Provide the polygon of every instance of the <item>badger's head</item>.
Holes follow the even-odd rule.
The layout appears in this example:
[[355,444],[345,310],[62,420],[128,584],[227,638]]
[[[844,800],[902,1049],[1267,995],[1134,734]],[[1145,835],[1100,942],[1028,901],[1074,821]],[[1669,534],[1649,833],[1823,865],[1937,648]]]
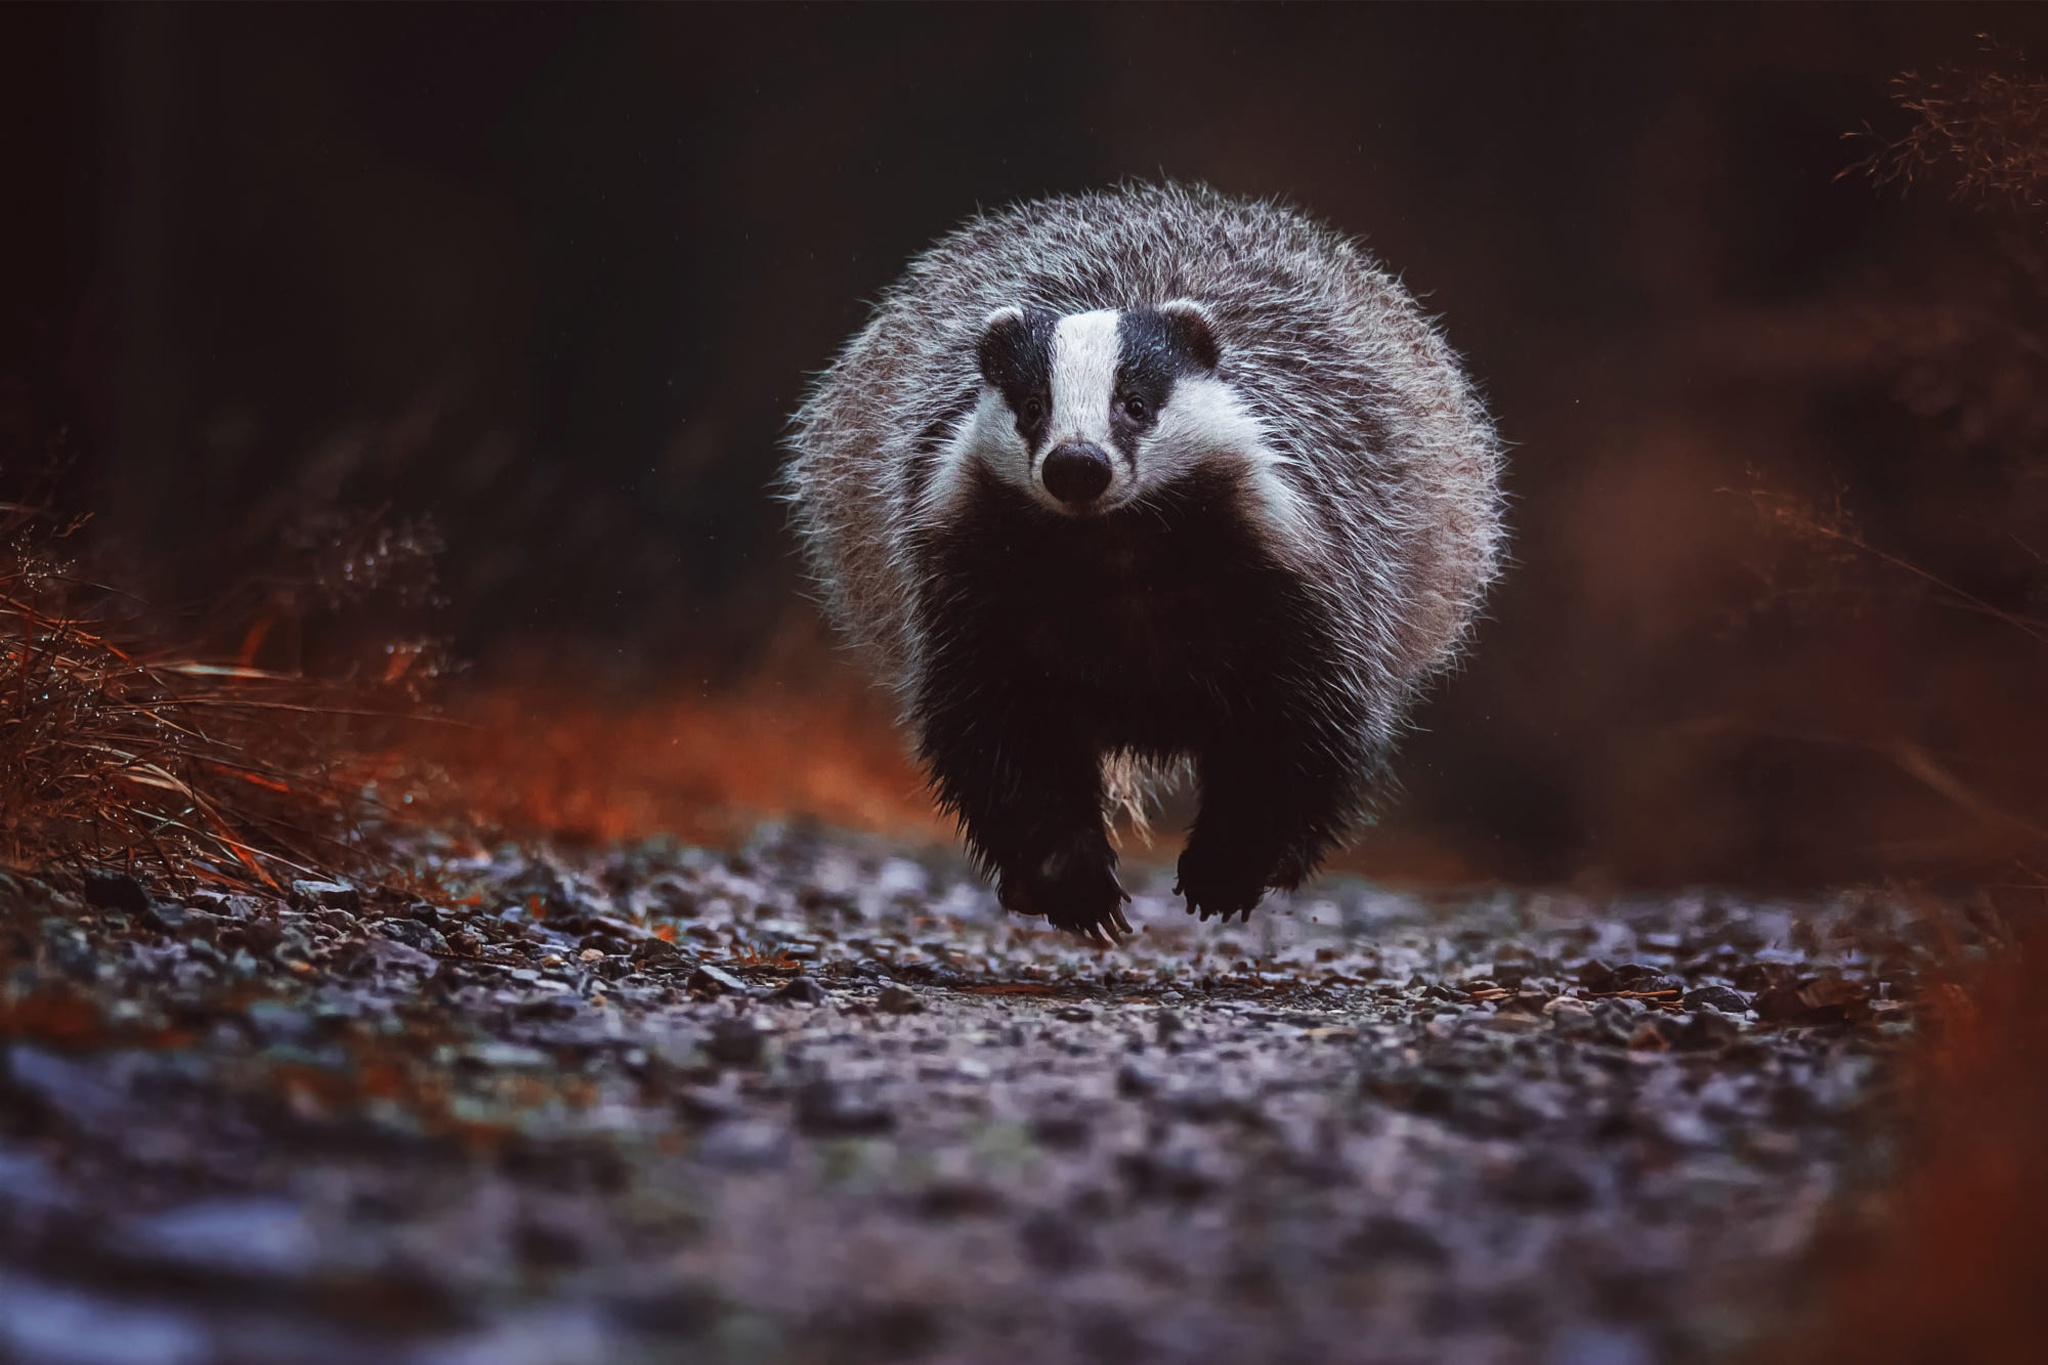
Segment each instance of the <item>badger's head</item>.
[[1223,357],[1210,314],[1201,304],[1181,299],[1157,307],[1061,314],[1040,307],[1005,307],[987,316],[975,353],[982,385],[978,401],[947,444],[933,495],[948,502],[968,467],[977,465],[1050,509],[1075,517],[1098,515],[1126,505],[1215,459],[1257,460],[1264,450],[1258,427],[1218,374]]

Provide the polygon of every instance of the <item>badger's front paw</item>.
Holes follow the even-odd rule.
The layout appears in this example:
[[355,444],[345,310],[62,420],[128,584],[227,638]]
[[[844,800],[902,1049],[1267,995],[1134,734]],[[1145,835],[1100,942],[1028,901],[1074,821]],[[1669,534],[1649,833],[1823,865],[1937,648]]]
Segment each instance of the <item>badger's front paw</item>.
[[1025,868],[1007,869],[1002,873],[998,892],[1001,905],[1014,914],[1046,918],[1051,925],[1104,946],[1114,946],[1133,931],[1121,908],[1130,899],[1114,873],[1114,856],[1105,848],[1098,850],[1073,850],[1052,854]]
[[1185,895],[1188,911],[1205,920],[1216,914],[1226,922],[1235,914],[1247,921],[1277,873],[1268,859],[1257,858],[1198,839],[1191,842],[1179,858],[1175,893]]

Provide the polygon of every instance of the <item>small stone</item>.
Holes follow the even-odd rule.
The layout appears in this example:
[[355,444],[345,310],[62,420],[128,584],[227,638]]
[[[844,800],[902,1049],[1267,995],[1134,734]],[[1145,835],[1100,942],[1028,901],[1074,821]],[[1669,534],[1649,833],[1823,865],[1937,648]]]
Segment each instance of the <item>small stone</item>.
[[1742,1032],[1741,1025],[1726,1015],[1711,1009],[1702,1009],[1685,1016],[1683,1023],[1669,1033],[1669,1041],[1674,1048],[1683,1051],[1711,1051],[1725,1046],[1739,1038]]
[[1797,984],[1785,984],[1763,991],[1755,999],[1753,1008],[1764,1022],[1802,1025],[1832,1024],[1867,1018],[1869,990],[1866,986],[1838,978],[1817,978]]
[[925,1187],[916,1197],[915,1207],[922,1216],[936,1220],[946,1220],[997,1214],[1003,1209],[1005,1202],[1002,1193],[989,1185],[975,1180],[940,1179]]
[[195,1314],[135,1305],[125,1299],[93,1295],[18,1276],[0,1277],[0,1355],[11,1361],[84,1362],[118,1362],[122,1365],[195,1365],[215,1356],[214,1335]]
[[1116,1080],[1116,1089],[1119,1096],[1126,1099],[1139,1099],[1152,1095],[1159,1087],[1158,1079],[1139,1065],[1127,1062],[1119,1068]]
[[1052,1113],[1039,1116],[1032,1121],[1030,1128],[1033,1138],[1041,1145],[1058,1149],[1078,1149],[1087,1145],[1090,1134],[1090,1124],[1084,1116],[1072,1113]]
[[1659,1357],[1643,1338],[1634,1333],[1615,1328],[1582,1326],[1567,1331],[1554,1343],[1545,1359],[1545,1365],[1649,1365]]
[[1092,1021],[1095,1017],[1094,1011],[1078,1006],[1066,1006],[1054,1011],[1055,1017],[1068,1022],[1083,1023]]
[[1585,1207],[1593,1201],[1593,1185],[1579,1169],[1552,1153],[1536,1152],[1521,1159],[1496,1182],[1496,1191],[1505,1202],[1528,1208],[1568,1209]]
[[1184,1202],[1198,1200],[1220,1188],[1225,1173],[1212,1169],[1191,1152],[1169,1149],[1158,1151],[1143,1150],[1125,1154],[1118,1159],[1118,1168],[1134,1194],[1141,1198],[1153,1198]]
[[1040,1210],[1024,1219],[1018,1230],[1021,1246],[1027,1259],[1041,1271],[1056,1274],[1084,1267],[1095,1259],[1095,1251],[1084,1230],[1071,1219],[1051,1210]]
[[1710,985],[1696,988],[1685,993],[1682,1000],[1685,1007],[1693,1011],[1707,1006],[1726,1013],[1740,1013],[1749,1010],[1751,1002],[1748,996],[1724,986]]
[[915,994],[903,986],[891,984],[883,989],[877,999],[876,1004],[884,1012],[895,1015],[906,1015],[924,1012],[924,1002]]
[[729,1091],[706,1086],[685,1088],[677,1093],[674,1101],[677,1112],[685,1119],[695,1124],[704,1125],[730,1120],[742,1114],[742,1107],[738,1099]]
[[730,993],[745,993],[748,989],[747,983],[737,976],[711,964],[700,964],[685,981],[686,988],[692,991],[714,996]]
[[185,907],[169,903],[150,904],[141,914],[142,923],[156,932],[171,936],[178,936],[191,921],[192,915]]
[[753,1066],[761,1061],[764,1047],[762,1034],[750,1023],[743,1019],[722,1019],[715,1025],[705,1045],[706,1055],[719,1064],[734,1066]]
[[768,1170],[782,1167],[788,1160],[791,1142],[789,1133],[783,1125],[760,1120],[718,1123],[706,1131],[695,1149],[697,1156],[708,1164],[735,1170]]
[[845,1087],[828,1079],[820,1078],[805,1085],[797,1094],[796,1117],[799,1130],[814,1136],[870,1135],[888,1131],[895,1126],[895,1116],[887,1107],[870,1098],[854,1094]]
[[[666,974],[687,964],[687,959],[674,945],[658,939],[650,939],[635,944],[625,963],[629,971],[648,972]],[[687,989],[687,978],[683,983]]]
[[1627,963],[1613,968],[1609,983],[1596,989],[1608,991],[1627,991],[1642,994],[1660,994],[1669,993],[1675,996],[1681,990],[1681,983],[1665,975],[1657,969],[1643,964]]
[[1734,987],[1754,995],[1787,983],[1793,976],[1792,970],[1783,963],[1749,962],[1737,967],[1730,977]]
[[774,1003],[817,1005],[825,1003],[829,997],[824,988],[812,977],[799,975],[790,980],[770,995],[769,999]]
[[381,937],[409,946],[425,953],[447,952],[449,945],[441,933],[430,926],[410,918],[389,918],[375,922],[374,929]]
[[311,1270],[319,1258],[319,1239],[297,1205],[287,1200],[264,1198],[223,1198],[198,1202],[146,1218],[129,1227],[127,1242],[151,1258],[202,1269],[295,1278]]
[[1768,1023],[1796,1023],[1805,1021],[1809,1011],[1794,986],[1782,986],[1763,989],[1754,997],[1754,1006],[1760,1019]]
[[1346,1240],[1343,1249],[1348,1258],[1367,1263],[1403,1261],[1432,1266],[1444,1264],[1449,1257],[1440,1240],[1423,1226],[1402,1218],[1382,1214],[1370,1217],[1359,1230]]
[[91,1129],[103,1129],[122,1104],[121,1092],[103,1076],[100,1070],[86,1061],[70,1059],[28,1043],[18,1042],[0,1049],[0,1084],[10,1075],[14,1092],[27,1091],[74,1122]]
[[246,1008],[246,1017],[253,1028],[268,1042],[300,1043],[312,1036],[316,1023],[310,1013],[277,1000],[256,1000]]
[[296,880],[291,883],[290,899],[295,908],[305,909],[316,908],[336,909],[356,913],[361,909],[361,897],[357,890],[342,883],[310,880]]

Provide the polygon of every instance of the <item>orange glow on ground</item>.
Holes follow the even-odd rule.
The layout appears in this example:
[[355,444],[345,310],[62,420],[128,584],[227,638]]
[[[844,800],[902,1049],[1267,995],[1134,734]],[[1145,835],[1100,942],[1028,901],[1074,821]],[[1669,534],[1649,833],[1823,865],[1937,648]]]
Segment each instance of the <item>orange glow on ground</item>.
[[1821,1328],[1777,1358],[1800,1365],[1943,1362],[2003,1363],[2038,1360],[2048,1335],[2048,1258],[2041,1253],[2041,1227],[2048,1218],[2048,1164],[2043,1161],[2043,1136],[2048,1133],[2048,992],[2042,991],[2044,945],[2039,932],[1989,965],[1963,969],[1929,989],[1924,1007],[1932,1033],[1910,1062],[1903,1107],[1911,1134],[1903,1183],[1887,1197],[1876,1240],[1836,1248],[1842,1258]]
[[453,725],[435,727],[420,753],[402,756],[401,768],[432,780],[421,784],[428,815],[455,813],[489,829],[591,842],[626,840],[663,833],[720,843],[743,835],[759,820],[800,814],[851,829],[894,832],[927,842],[949,838],[879,701],[856,696],[782,698],[772,694],[602,704],[557,687],[493,690],[456,706]]

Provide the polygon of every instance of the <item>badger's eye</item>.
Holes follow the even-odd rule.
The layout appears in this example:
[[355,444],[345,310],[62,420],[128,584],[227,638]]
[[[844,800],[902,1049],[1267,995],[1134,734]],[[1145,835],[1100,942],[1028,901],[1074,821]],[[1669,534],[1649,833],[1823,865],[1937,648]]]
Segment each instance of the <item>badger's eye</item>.
[[1036,424],[1044,416],[1044,404],[1038,397],[1028,397],[1023,401],[1019,414],[1020,418],[1027,424]]
[[1150,415],[1150,408],[1143,398],[1133,395],[1126,395],[1122,400],[1122,406],[1125,413],[1132,421],[1141,422],[1147,420]]

